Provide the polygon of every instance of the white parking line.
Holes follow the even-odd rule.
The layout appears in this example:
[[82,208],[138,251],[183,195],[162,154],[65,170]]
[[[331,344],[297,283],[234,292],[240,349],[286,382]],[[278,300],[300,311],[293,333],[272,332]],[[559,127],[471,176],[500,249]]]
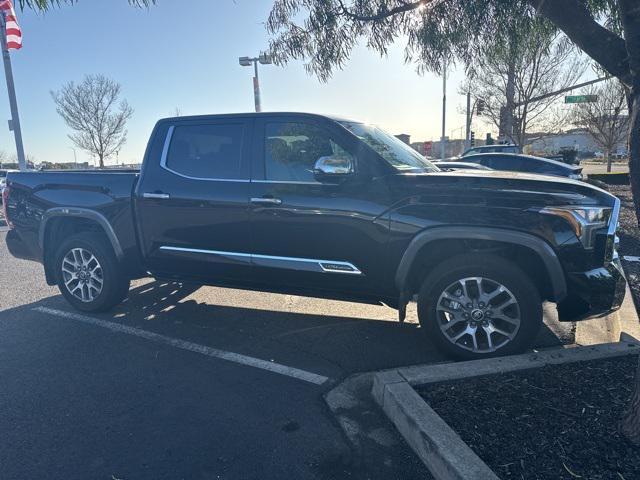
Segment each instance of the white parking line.
[[105,328],[115,332],[136,336],[154,342],[224,360],[247,366],[261,369],[318,385],[324,384],[329,378],[318,374],[268,361],[235,353],[217,349],[151,332],[137,328],[82,315],[41,306],[32,309],[36,311]]
[[640,262],[640,257],[636,256],[623,256],[622,258],[627,261],[632,262]]

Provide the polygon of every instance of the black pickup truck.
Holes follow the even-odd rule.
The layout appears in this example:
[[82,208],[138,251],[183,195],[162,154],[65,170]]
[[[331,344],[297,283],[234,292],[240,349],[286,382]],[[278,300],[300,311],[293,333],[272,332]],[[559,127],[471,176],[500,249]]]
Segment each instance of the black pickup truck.
[[384,304],[397,309],[403,321],[407,302],[417,299],[421,329],[441,348],[458,357],[471,358],[522,351],[533,340],[542,322],[542,301],[556,302],[561,321],[572,321],[605,314],[621,306],[626,283],[615,251],[619,201],[606,192],[582,182],[559,178],[504,172],[442,171],[394,137],[373,126],[349,120],[301,113],[268,113],[169,118],[158,121],[148,144],[141,171],[23,172],[9,174],[3,201],[9,226],[7,244],[14,256],[42,262],[48,284],[57,284],[71,305],[86,312],[110,309],[126,297],[131,279],[147,276],[219,286]]

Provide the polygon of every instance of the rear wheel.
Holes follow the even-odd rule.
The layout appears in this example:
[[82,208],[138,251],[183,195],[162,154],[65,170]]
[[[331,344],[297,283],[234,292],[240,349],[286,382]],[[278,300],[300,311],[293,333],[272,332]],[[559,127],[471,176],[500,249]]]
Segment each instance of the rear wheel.
[[542,323],[542,302],[537,288],[525,273],[516,266],[497,256],[462,255],[440,265],[425,279],[420,292],[418,307],[420,323],[437,346],[446,353],[457,358],[472,359],[517,353],[526,349],[534,340]]
[[101,235],[93,233],[81,233],[73,236],[65,241],[59,248],[55,256],[54,265],[58,286],[61,292],[65,297],[76,309],[88,312],[106,311],[121,302],[127,295],[130,281],[124,275],[121,267],[111,247]]

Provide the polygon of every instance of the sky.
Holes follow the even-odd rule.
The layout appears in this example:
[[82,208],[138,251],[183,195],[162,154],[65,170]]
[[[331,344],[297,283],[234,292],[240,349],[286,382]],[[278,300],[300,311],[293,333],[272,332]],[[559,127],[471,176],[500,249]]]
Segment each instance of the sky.
[[[141,161],[149,134],[158,119],[173,115],[177,107],[183,115],[254,111],[252,69],[238,65],[239,56],[255,56],[268,45],[268,35],[264,26],[272,0],[158,0],[158,4],[148,9],[134,9],[124,0],[80,0],[75,5],[61,7],[40,15],[28,10],[17,14],[23,33],[23,49],[11,53],[26,152],[38,161],[74,162],[73,144],[67,135],[71,132],[56,111],[50,93],[69,81],[81,81],[85,74],[104,74],[121,83],[123,96],[136,111],[128,124],[128,141],[117,157],[106,163],[137,163]],[[279,68],[273,65],[260,66],[263,111],[300,111],[339,115],[376,124],[394,134],[409,133],[412,141],[437,140],[440,136],[442,108],[442,78],[434,74],[418,75],[416,66],[404,63],[404,44],[397,43],[385,58],[363,47],[356,48],[344,70],[336,72],[328,83],[323,83],[306,73],[300,60]],[[447,135],[458,138],[463,136],[465,98],[457,93],[464,76],[460,68],[450,72],[448,84]],[[10,114],[4,81],[0,83],[0,150],[15,154],[13,136],[6,127]],[[76,148],[77,161],[92,161],[88,153]],[[481,126],[476,135],[483,138],[487,126]]]

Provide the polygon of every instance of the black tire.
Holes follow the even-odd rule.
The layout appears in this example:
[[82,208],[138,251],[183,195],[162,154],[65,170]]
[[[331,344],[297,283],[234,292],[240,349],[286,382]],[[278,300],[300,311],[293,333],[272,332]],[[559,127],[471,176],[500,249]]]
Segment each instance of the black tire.
[[[425,279],[419,293],[418,304],[418,315],[422,329],[442,352],[457,359],[475,359],[519,353],[527,349],[535,339],[542,324],[542,301],[538,290],[532,281],[520,268],[498,256],[471,254],[457,256],[437,266]],[[482,309],[475,302],[480,300],[477,294],[471,308],[458,302],[449,303],[448,299],[440,297],[446,292],[453,292],[453,296],[461,294],[462,288],[454,286],[452,290],[448,290],[451,285],[463,286],[458,281],[472,277],[480,277],[484,279],[476,289],[481,288],[486,295],[486,289],[496,285],[502,285],[507,290],[490,302],[505,302],[511,297],[518,303],[497,312],[497,317],[493,309],[500,308],[492,303]],[[477,329],[478,335],[465,334],[455,342],[450,338],[458,335],[467,327]],[[445,307],[453,305],[456,317],[438,310],[438,299]],[[504,322],[505,315],[515,317],[519,315],[520,324],[517,328],[510,322]],[[487,334],[485,328],[490,329],[496,327],[514,336],[511,338],[496,332]],[[479,283],[471,279],[465,283],[465,292],[473,290],[473,284]],[[480,348],[475,351],[473,343],[474,337]],[[483,320],[479,323],[475,321],[474,314]],[[489,348],[489,340],[493,343],[494,351]],[[442,331],[441,325],[445,328],[450,337]],[[487,295],[499,291],[497,289]],[[482,311],[482,317],[477,311]]]
[[[84,312],[100,312],[107,311],[124,300],[129,292],[130,280],[123,274],[123,270],[115,255],[111,246],[101,234],[88,232],[74,235],[63,242],[58,249],[54,257],[53,266],[59,289],[68,302],[75,308]],[[62,269],[64,258],[74,249],[81,249],[93,255],[99,264],[102,283],[99,293],[92,292],[96,298],[84,301],[73,294],[67,286]],[[70,267],[67,262],[64,268]],[[72,282],[71,287],[75,286]]]

